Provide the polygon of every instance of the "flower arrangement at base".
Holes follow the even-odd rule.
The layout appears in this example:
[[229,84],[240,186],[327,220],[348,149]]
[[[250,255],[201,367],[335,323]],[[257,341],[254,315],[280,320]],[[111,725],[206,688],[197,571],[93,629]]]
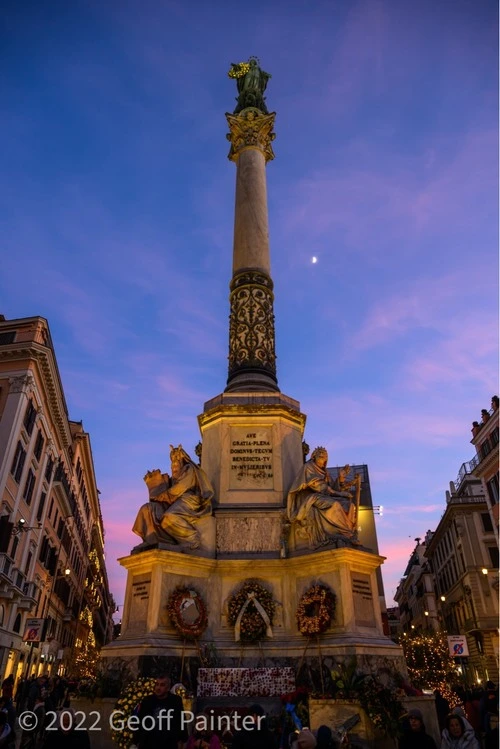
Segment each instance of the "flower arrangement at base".
[[235,640],[258,641],[266,637],[273,637],[272,624],[276,606],[271,592],[256,580],[251,579],[244,582],[240,588],[230,596],[228,603],[228,623],[235,628]]
[[177,631],[183,638],[196,640],[202,635],[206,628],[208,623],[207,609],[203,600],[195,589],[184,587],[178,587],[173,591],[168,600],[167,606],[167,610],[170,620]]
[[117,744],[120,749],[129,749],[135,737],[135,733],[126,727],[130,716],[137,710],[140,704],[145,697],[153,694],[155,682],[155,678],[141,677],[130,683],[125,687],[115,705],[115,710],[118,711],[116,722],[117,725],[123,722],[125,726],[122,730],[112,730],[112,740]]
[[336,598],[334,593],[325,585],[316,584],[307,589],[301,598],[296,613],[297,625],[300,633],[306,636],[318,635],[324,633],[330,625],[335,613]]
[[364,680],[363,687],[359,691],[359,702],[369,717],[373,725],[382,732],[384,736],[388,736],[395,738],[399,736],[401,732],[401,716],[405,713],[405,709],[401,701],[394,691],[385,686],[374,676],[368,675]]
[[228,73],[228,77],[236,79],[242,77],[250,70],[250,66],[248,62],[241,62],[239,63],[233,63]]

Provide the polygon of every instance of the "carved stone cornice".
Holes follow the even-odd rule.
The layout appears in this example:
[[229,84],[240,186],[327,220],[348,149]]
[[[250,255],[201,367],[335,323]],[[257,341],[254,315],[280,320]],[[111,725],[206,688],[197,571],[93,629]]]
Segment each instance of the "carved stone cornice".
[[233,277],[230,288],[230,300],[229,369],[228,384],[236,375],[245,371],[259,371],[271,377],[276,383],[276,364],[273,301],[273,283],[270,277],[260,271],[246,270]]
[[275,158],[271,145],[276,136],[273,130],[275,118],[275,113],[265,115],[257,108],[246,108],[237,115],[226,113],[227,122],[231,131],[226,136],[232,145],[227,158],[236,162],[240,153],[247,148],[253,148],[259,150],[263,153],[266,162]]
[[[29,345],[1,347],[0,352],[0,361],[13,363],[27,358],[37,362],[48,402],[51,418],[59,432],[63,447],[68,447],[71,443],[71,436],[64,397],[55,359],[52,350],[46,346],[34,342]],[[19,381],[17,387],[27,387]],[[32,382],[34,387],[34,378]]]

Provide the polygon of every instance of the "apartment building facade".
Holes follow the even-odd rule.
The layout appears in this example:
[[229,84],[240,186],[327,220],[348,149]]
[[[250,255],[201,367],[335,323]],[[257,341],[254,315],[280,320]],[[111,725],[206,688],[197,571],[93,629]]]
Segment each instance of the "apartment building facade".
[[422,544],[419,538],[395,595],[400,611],[400,633],[431,629],[444,631],[449,635],[462,635],[466,637],[468,654],[461,661],[465,682],[470,685],[497,679],[499,667],[499,637],[498,632],[499,610],[498,483],[498,396],[493,396],[490,410],[481,410],[481,423],[473,421],[472,444],[477,448],[473,459],[461,465],[456,482],[450,482],[450,489],[446,493],[446,508],[435,531],[427,533]]
[[0,315],[0,677],[12,674],[17,678],[35,673],[70,673],[79,654],[91,642],[98,647],[111,640],[113,603],[109,590],[104,557],[104,532],[89,436],[81,422],[70,421],[47,320],[40,317],[7,320]]

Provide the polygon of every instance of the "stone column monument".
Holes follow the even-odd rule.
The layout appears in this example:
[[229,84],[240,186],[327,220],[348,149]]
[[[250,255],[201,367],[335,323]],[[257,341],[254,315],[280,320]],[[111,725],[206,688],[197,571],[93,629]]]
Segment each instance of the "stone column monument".
[[[133,530],[144,540],[119,562],[129,571],[120,639],[103,649],[105,658],[126,657],[141,672],[148,672],[159,657],[166,658],[174,670],[189,657],[197,660],[203,642],[217,649],[219,666],[255,665],[287,667],[291,673],[304,659],[308,628],[321,613],[321,644],[331,662],[354,654],[366,662],[391,662],[404,670],[400,649],[383,634],[376,574],[383,560],[374,550],[364,547],[357,531],[361,476],[348,480],[349,465],[334,478],[327,469],[328,456],[324,448],[316,448],[306,463],[302,447],[305,418],[297,401],[280,392],[277,380],[265,165],[274,158],[273,149],[275,113],[268,113],[264,93],[269,77],[255,58],[232,66],[229,75],[237,81],[238,98],[234,113],[226,115],[229,127],[230,159],[237,168],[232,276],[230,286],[229,365],[226,389],[206,402],[198,420],[202,438],[200,467],[181,447],[171,447],[172,476],[156,468],[145,475],[150,501],[140,508]],[[187,607],[194,619],[179,628],[177,600]],[[188,635],[197,620],[204,623],[194,638]],[[301,599],[305,620],[300,626],[297,613]]]

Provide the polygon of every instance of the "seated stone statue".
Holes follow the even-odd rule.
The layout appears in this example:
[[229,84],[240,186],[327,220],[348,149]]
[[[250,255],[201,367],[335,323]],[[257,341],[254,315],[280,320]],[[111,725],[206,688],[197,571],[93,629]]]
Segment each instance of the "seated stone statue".
[[146,544],[164,543],[186,545],[191,551],[200,547],[200,536],[196,526],[199,519],[211,514],[214,492],[209,480],[204,471],[194,463],[180,444],[176,449],[172,445],[170,454],[172,477],[157,470],[146,473],[145,480],[148,486],[150,501],[140,508],[132,530],[141,537]]
[[346,472],[336,485],[327,469],[328,454],[325,448],[317,447],[312,454],[311,459],[304,464],[290,489],[287,500],[287,515],[290,523],[295,526],[298,535],[308,539],[309,548],[315,549],[333,542],[340,534],[352,543],[358,545],[355,538],[356,510],[351,493],[338,487],[345,481]]

